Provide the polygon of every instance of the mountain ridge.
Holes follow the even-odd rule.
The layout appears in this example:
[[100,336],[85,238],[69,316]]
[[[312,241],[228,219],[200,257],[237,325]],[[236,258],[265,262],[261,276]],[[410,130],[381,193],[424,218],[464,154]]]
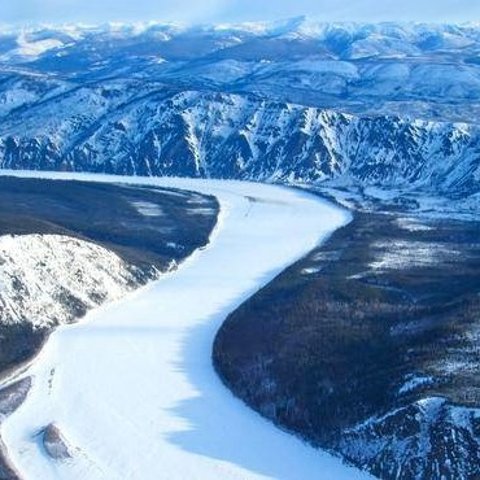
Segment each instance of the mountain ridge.
[[223,178],[317,184],[332,182],[346,186],[379,186],[383,188],[418,189],[450,197],[468,197],[479,193],[480,159],[480,130],[476,125],[454,122],[411,121],[392,116],[362,117],[292,104],[271,102],[252,96],[197,92],[171,92],[161,88],[139,93],[134,80],[127,89],[124,83],[103,84],[99,87],[82,87],[26,109],[20,109],[4,116],[0,132],[0,166],[11,169],[70,170],[154,176],[167,175]]

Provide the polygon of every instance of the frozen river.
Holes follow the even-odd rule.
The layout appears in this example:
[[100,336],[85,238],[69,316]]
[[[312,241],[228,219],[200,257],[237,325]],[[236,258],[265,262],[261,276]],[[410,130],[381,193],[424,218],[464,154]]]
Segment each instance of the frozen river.
[[[91,313],[78,324],[59,328],[51,337],[26,374],[32,376],[33,384],[26,401],[2,426],[2,435],[12,461],[24,479],[61,479],[216,480],[273,478],[287,480],[330,479],[334,480],[368,478],[326,453],[313,449],[295,437],[281,431],[233,397],[216,376],[211,363],[211,349],[215,334],[228,314],[286,267],[313,248],[318,242],[348,220],[348,214],[321,199],[287,188],[239,182],[177,179],[142,179],[66,174],[32,174],[52,178],[73,178],[170,186],[216,195],[221,207],[219,221],[207,248],[197,252],[176,271],[116,303],[105,306]],[[74,454],[70,460],[57,461],[47,455],[37,433],[52,422],[59,428]]]

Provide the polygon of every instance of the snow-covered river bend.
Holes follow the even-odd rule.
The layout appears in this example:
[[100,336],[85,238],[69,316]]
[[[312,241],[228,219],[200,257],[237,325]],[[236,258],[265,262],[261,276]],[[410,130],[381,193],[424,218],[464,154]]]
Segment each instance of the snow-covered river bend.
[[[233,397],[216,376],[211,363],[211,350],[215,333],[230,312],[287,266],[305,254],[323,238],[348,220],[346,213],[315,197],[287,188],[248,183],[175,179],[123,179],[122,181],[178,187],[216,195],[221,205],[219,221],[208,247],[195,253],[181,268],[118,302],[96,310],[76,325],[58,328],[27,372],[33,379],[32,389],[23,405],[4,422],[1,432],[11,460],[23,478],[35,480],[63,479],[214,480],[271,478],[289,480],[364,478],[362,474],[343,465],[340,460],[313,449],[294,437],[279,430]],[[73,459],[56,461],[47,455],[37,433],[52,422],[56,424],[74,451]],[[118,177],[76,176],[72,174],[48,174],[49,178],[73,178],[120,182]]]

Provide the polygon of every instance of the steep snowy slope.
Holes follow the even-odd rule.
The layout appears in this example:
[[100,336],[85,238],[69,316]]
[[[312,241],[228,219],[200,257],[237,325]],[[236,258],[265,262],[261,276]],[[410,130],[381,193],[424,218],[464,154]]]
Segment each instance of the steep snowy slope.
[[20,108],[6,116],[0,126],[0,164],[3,168],[84,171],[161,176],[168,175],[314,183],[331,180],[344,185],[379,186],[395,188],[422,188],[434,193],[452,196],[468,196],[479,192],[480,128],[473,124],[414,121],[392,117],[359,117],[292,104],[271,102],[250,96],[193,92],[174,93],[164,88],[150,89],[135,80],[122,82],[115,80],[99,85],[82,87],[27,108]]
[[116,300],[138,285],[141,272],[133,266],[128,264],[115,254],[96,244],[69,237],[57,235],[29,235],[17,236],[0,236],[0,311],[2,324],[21,323],[30,323],[36,328],[50,327],[69,322],[86,311],[107,301]]

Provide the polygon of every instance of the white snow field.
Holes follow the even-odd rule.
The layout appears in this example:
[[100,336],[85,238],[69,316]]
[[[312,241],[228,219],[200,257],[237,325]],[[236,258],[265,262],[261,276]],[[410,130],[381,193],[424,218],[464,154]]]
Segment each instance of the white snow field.
[[[136,183],[176,187],[216,195],[221,205],[220,219],[208,247],[195,253],[176,271],[119,301],[95,310],[78,324],[59,327],[25,374],[33,377],[32,389],[23,405],[3,423],[1,433],[11,459],[24,480],[74,479],[89,480],[99,479],[182,480],[278,479],[287,480],[330,479],[334,480],[370,478],[364,474],[343,464],[341,460],[309,446],[297,438],[280,430],[248,408],[225,388],[214,372],[211,361],[211,349],[215,334],[228,314],[288,265],[305,254],[328,234],[349,220],[348,214],[317,198],[293,189],[241,182],[179,179],[152,179],[66,174],[20,173],[28,176]],[[55,460],[47,455],[39,432],[53,422],[59,429],[72,454],[72,459]]]

